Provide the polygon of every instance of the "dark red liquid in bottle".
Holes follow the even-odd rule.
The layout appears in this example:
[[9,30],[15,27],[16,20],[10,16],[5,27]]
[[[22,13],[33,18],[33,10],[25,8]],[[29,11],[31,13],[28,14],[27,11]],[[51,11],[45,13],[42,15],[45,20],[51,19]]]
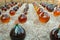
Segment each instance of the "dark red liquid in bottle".
[[53,12],[55,7],[57,6],[53,4],[48,4],[46,7],[49,12]]
[[18,21],[21,23],[25,23],[27,20],[27,16],[26,18],[25,14],[21,14],[18,18]]
[[10,10],[9,14],[12,16],[14,16],[16,12],[14,10]]
[[60,28],[55,28],[57,29],[53,29],[50,34],[50,39],[53,40],[60,40]]

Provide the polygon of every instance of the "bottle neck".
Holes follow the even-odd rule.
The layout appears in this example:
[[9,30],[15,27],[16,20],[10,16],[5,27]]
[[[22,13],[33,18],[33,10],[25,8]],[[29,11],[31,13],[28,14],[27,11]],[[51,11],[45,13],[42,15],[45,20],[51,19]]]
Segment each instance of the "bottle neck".
[[18,26],[18,24],[15,25]]
[[17,24],[15,25],[15,29],[16,27],[21,28],[21,25]]

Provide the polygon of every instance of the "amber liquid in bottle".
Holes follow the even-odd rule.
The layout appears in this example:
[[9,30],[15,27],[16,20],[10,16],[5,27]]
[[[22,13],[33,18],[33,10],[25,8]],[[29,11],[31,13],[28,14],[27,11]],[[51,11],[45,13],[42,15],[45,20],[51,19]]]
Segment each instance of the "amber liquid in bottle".
[[10,31],[10,36],[11,40],[24,40],[24,39],[26,35],[25,31],[20,25],[16,24],[14,28]]
[[14,10],[10,10],[9,14],[12,16],[14,16],[16,12]]
[[27,16],[26,18],[25,14],[21,14],[18,18],[18,21],[21,23],[25,23],[27,20]]
[[39,14],[39,18],[40,22],[45,23],[49,21],[50,17],[47,13],[42,12]]
[[6,14],[1,16],[1,21],[4,23],[8,23],[10,20],[10,16],[9,16]]
[[54,16],[59,16],[60,14],[60,8],[56,9],[54,12]]

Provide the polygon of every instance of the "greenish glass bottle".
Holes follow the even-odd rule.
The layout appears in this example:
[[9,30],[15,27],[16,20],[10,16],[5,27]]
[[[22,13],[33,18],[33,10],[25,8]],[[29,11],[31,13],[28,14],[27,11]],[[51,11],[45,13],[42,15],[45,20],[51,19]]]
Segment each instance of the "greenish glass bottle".
[[59,28],[56,28],[51,31],[50,36],[50,40],[60,40],[60,25]]
[[24,40],[25,36],[26,36],[26,32],[25,31],[20,25],[16,24],[14,28],[11,30],[10,35],[11,40]]

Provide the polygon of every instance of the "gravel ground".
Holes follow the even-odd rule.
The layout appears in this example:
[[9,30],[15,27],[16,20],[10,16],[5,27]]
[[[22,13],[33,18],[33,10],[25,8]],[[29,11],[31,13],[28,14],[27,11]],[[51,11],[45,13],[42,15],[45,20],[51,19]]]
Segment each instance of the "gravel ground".
[[[35,10],[34,9],[33,5],[30,3],[29,6],[29,8],[27,16],[27,22],[23,24],[19,24],[26,30],[26,36],[25,40],[50,40],[49,35],[50,31],[54,28],[57,28],[60,23],[60,18],[59,20],[60,16],[58,17],[54,17],[52,13],[50,12],[48,12],[50,16],[50,19],[47,23],[43,24],[39,21],[38,17]],[[18,11],[17,11],[15,16],[11,17],[11,19],[9,23],[8,24],[4,24],[0,22],[0,40],[11,40],[9,36],[10,31],[14,26],[14,22],[18,17],[21,13],[22,15],[22,12],[24,8],[26,3],[21,6],[23,7],[20,7]],[[9,10],[6,12],[4,12],[8,14]],[[44,9],[45,11],[47,10],[45,9]],[[13,7],[10,9],[11,10]],[[43,7],[42,6],[42,8],[43,8]]]

